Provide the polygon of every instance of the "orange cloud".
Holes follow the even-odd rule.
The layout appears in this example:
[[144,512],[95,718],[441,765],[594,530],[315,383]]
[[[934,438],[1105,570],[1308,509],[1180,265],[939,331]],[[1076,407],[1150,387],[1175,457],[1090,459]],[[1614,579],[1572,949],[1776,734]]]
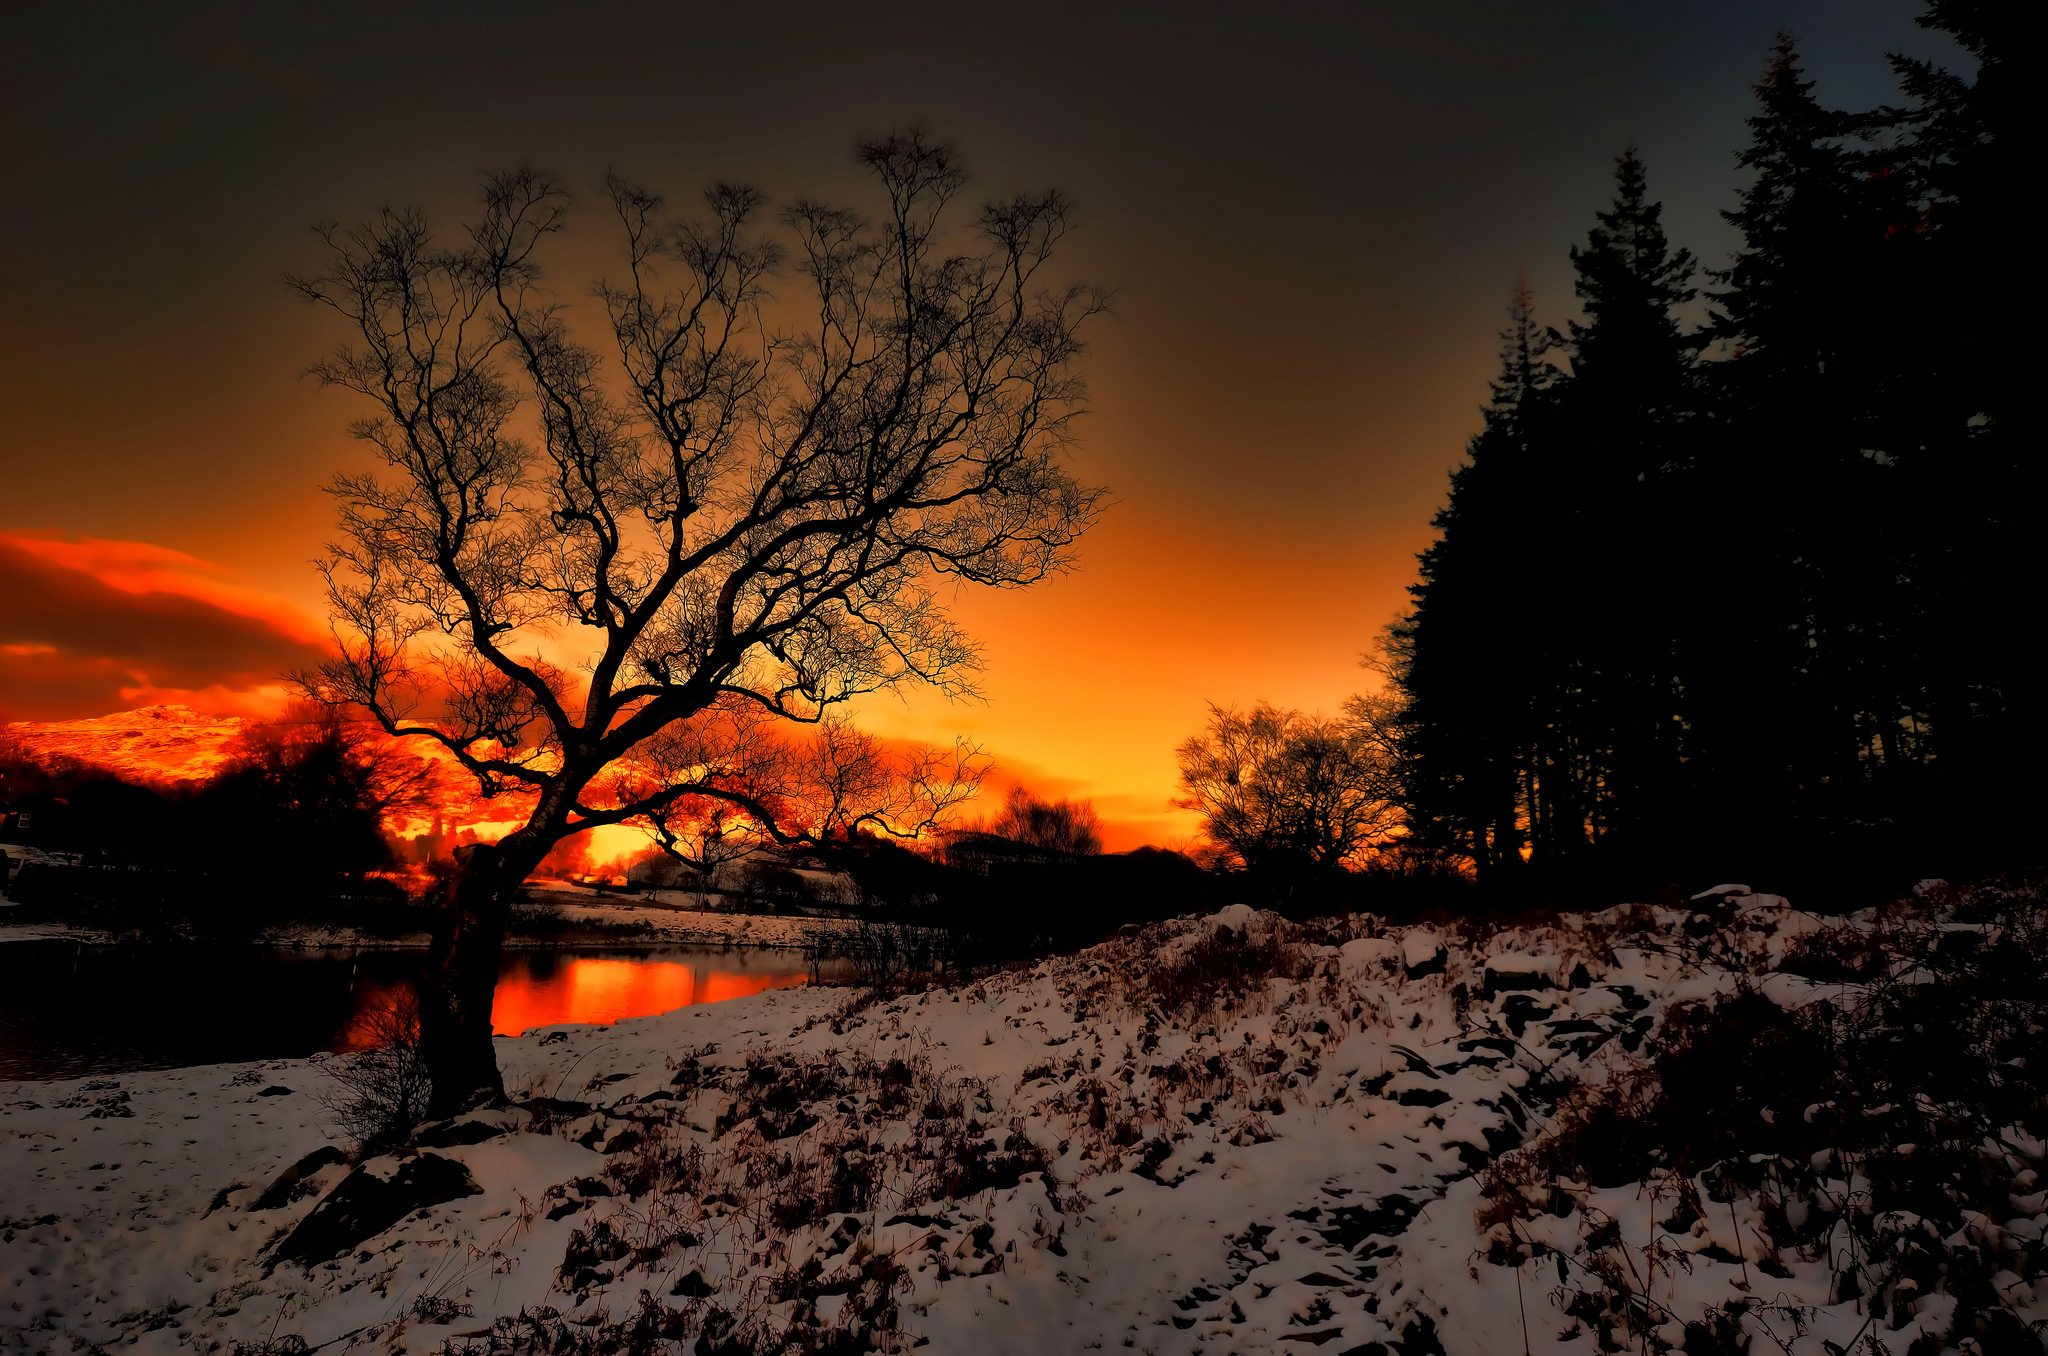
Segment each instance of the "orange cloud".
[[267,620],[287,634],[316,646],[325,642],[325,630],[300,609],[278,597],[232,583],[226,567],[174,550],[149,543],[85,537],[72,541],[39,533],[0,533],[0,546],[11,546],[59,567],[84,573],[115,590],[132,594],[167,593],[212,603],[226,611]]
[[233,584],[217,565],[147,543],[88,540],[66,541],[25,534],[0,534],[0,713],[11,719],[59,719],[98,715],[120,708],[173,701],[220,713],[269,714],[285,702],[284,671],[314,663],[325,651],[305,614],[279,600]]

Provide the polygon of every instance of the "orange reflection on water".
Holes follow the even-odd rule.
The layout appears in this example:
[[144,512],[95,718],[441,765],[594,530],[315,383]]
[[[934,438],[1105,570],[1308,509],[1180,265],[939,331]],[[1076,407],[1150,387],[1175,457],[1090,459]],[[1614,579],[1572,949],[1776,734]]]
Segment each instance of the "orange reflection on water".
[[500,975],[493,1010],[493,1032],[512,1037],[537,1027],[566,1023],[608,1024],[626,1018],[657,1014],[696,1003],[715,1002],[805,983],[807,976],[801,969],[745,966],[739,969],[664,961],[582,957],[548,957],[512,960]]
[[[513,1037],[535,1028],[561,1024],[610,1024],[623,1019],[658,1014],[689,1005],[712,1003],[807,983],[809,968],[799,952],[725,952],[672,948],[665,959],[647,955],[582,956],[555,952],[506,954],[502,960],[493,1009],[493,1033]],[[413,978],[376,978],[365,972],[354,979],[350,1013],[328,1047],[336,1051],[364,1050],[409,1039],[417,1023],[416,987]]]

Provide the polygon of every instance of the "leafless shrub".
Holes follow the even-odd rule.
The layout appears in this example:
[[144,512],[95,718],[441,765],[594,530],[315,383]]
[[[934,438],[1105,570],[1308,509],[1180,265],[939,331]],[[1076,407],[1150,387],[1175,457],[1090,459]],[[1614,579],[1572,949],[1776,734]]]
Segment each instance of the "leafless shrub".
[[358,1019],[353,1035],[369,1048],[323,1060],[332,1084],[318,1099],[342,1132],[357,1141],[364,1151],[405,1143],[426,1117],[431,1083],[419,1046],[419,1014],[417,1001],[408,990],[396,990],[383,1002]]
[[1010,790],[1003,809],[986,828],[988,834],[1052,852],[1073,855],[1090,855],[1102,852],[1102,822],[1091,801],[1045,801],[1018,785]]
[[474,1316],[474,1307],[470,1304],[457,1302],[448,1298],[423,1293],[415,1298],[410,1310],[411,1317],[422,1324],[443,1325],[453,1323],[456,1319]]
[[305,1356],[313,1350],[304,1337],[298,1334],[283,1334],[254,1343],[232,1342],[229,1347],[230,1356]]
[[851,962],[856,982],[882,994],[892,994],[910,985],[938,983],[959,975],[958,940],[944,929],[862,917],[851,928],[813,932],[806,941],[805,951],[813,982],[819,980],[825,962],[839,960]]
[[1175,959],[1145,968],[1140,977],[1150,1000],[1167,1013],[1189,1014],[1237,1001],[1272,978],[1299,978],[1306,972],[1307,958],[1302,949],[1277,929],[1259,932],[1222,929],[1198,941]]

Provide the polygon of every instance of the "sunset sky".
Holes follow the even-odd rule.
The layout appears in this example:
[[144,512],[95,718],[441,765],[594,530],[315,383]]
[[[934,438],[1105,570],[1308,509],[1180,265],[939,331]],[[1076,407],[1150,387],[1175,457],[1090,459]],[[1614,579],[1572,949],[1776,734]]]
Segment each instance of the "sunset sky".
[[0,153],[9,184],[0,255],[0,720],[70,718],[168,700],[229,712],[273,705],[278,674],[319,652],[322,604],[310,564],[332,524],[324,481],[365,461],[344,430],[356,407],[300,375],[340,334],[281,283],[321,262],[309,226],[421,201],[452,226],[484,169],[531,157],[582,191],[588,226],[557,254],[553,284],[574,295],[608,262],[593,190],[613,165],[687,202],[712,178],[748,178],[780,202],[800,193],[863,202],[852,142],[914,120],[959,145],[985,193],[1057,184],[1080,205],[1070,271],[1116,291],[1115,313],[1094,330],[1079,471],[1114,495],[1073,576],[1021,594],[962,594],[957,612],[987,647],[986,702],[877,701],[862,719],[889,736],[980,740],[1010,777],[1048,793],[1093,797],[1119,847],[1186,836],[1194,820],[1171,809],[1174,746],[1200,725],[1207,701],[1329,709],[1374,680],[1357,663],[1396,611],[1485,391],[1508,288],[1525,268],[1551,324],[1569,314],[1567,250],[1606,199],[1613,155],[1637,143],[1677,240],[1720,263],[1748,92],[1779,28],[1799,35],[1823,100],[1859,107],[1896,97],[1882,54],[1892,49],[1968,64],[1910,22],[1918,0],[1694,4],[836,6],[423,4],[386,0],[351,5],[12,6],[0,59]]

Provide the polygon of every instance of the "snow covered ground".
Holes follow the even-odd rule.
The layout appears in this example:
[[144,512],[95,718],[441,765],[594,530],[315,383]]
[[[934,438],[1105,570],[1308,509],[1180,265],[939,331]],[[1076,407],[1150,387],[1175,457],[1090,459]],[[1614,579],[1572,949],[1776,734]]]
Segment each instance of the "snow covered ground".
[[[958,988],[883,998],[850,989],[788,989],[604,1027],[552,1028],[498,1045],[514,1106],[429,1131],[417,1150],[351,1165],[319,1100],[330,1081],[314,1061],[206,1067],[0,1091],[0,1346],[58,1353],[117,1343],[134,1352],[343,1350],[454,1351],[701,1349],[833,1349],[837,1338],[937,1352],[1593,1352],[1613,1329],[1574,1298],[1605,1258],[1639,1259],[1640,1350],[1842,1351],[1867,1335],[1892,1354],[1941,1350],[1954,1300],[1926,1293],[1879,1323],[1824,1259],[1761,1250],[1763,1197],[1717,1205],[1688,1223],[1645,1183],[1527,1182],[1488,1166],[1550,1128],[1559,1088],[1621,1079],[1669,1015],[1774,973],[1788,946],[1828,925],[1771,897],[1728,891],[1704,913],[1640,908],[1493,932],[1384,928],[1367,916],[1298,927],[1244,908],[1132,930],[1088,951]],[[1781,1007],[1826,999],[1813,981],[1783,974],[1764,990]],[[2035,1193],[1993,1228],[2039,1237],[2044,1198]],[[1733,1302],[1741,1341],[1716,1347],[1704,1316]],[[2024,1284],[2006,1299],[2022,1320],[2038,1317]]]

